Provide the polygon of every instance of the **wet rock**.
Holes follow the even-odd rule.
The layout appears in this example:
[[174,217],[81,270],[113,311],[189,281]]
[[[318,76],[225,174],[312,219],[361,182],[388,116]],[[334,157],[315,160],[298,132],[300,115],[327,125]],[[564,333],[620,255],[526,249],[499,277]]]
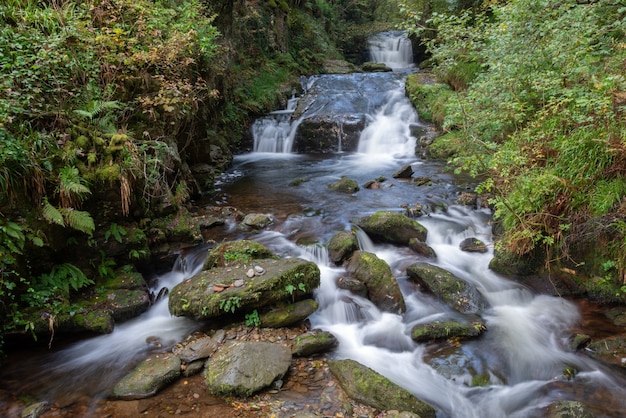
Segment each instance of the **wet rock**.
[[405,311],[405,303],[397,281],[393,275],[390,268],[385,261],[377,257],[375,254],[361,251],[356,251],[353,255],[346,269],[350,273],[367,287],[370,300],[380,309],[387,312],[396,313],[401,313]]
[[460,249],[467,252],[486,253],[488,250],[486,245],[480,240],[474,237],[470,237],[463,240],[460,244]]
[[255,241],[249,240],[239,240],[223,243],[211,249],[203,266],[203,270],[207,270],[217,266],[223,267],[235,264],[248,264],[257,259],[279,259],[270,249]]
[[451,273],[441,268],[428,263],[418,262],[407,267],[407,274],[410,280],[416,282],[426,290],[434,294],[437,298],[446,303],[454,309],[462,313],[480,313],[487,305],[485,299],[473,285],[458,278]]
[[277,308],[260,316],[260,320],[261,326],[269,328],[277,328],[290,326],[304,320],[318,309],[318,305],[316,301],[312,299],[306,299],[301,301]]
[[118,382],[113,389],[113,397],[126,400],[147,398],[154,395],[168,384],[179,376],[181,372],[181,359],[172,354],[161,354],[149,358],[138,365],[131,373],[127,375]]
[[188,377],[193,376],[199,374],[203,370],[205,365],[205,361],[203,360],[197,360],[181,366],[182,372],[183,377]]
[[362,218],[356,221],[355,224],[365,231],[373,240],[386,242],[403,245],[408,245],[411,239],[415,238],[423,242],[426,242],[427,230],[423,226],[416,221],[399,212],[381,211]]
[[452,338],[466,339],[480,336],[486,329],[484,323],[477,321],[470,323],[462,323],[450,320],[448,321],[437,321],[429,323],[419,324],[414,326],[411,332],[412,339],[417,342],[424,342],[436,340],[444,340]]
[[577,333],[573,335],[569,338],[568,345],[571,351],[575,351],[580,350],[588,346],[591,342],[591,338],[589,335]]
[[25,407],[20,416],[22,418],[39,418],[45,411],[48,407],[48,402],[42,401],[44,402],[37,402]]
[[618,336],[613,336],[592,342],[588,347],[587,353],[598,360],[602,361],[606,363],[624,368],[626,368],[626,335],[616,335]]
[[[292,302],[310,296],[320,283],[320,271],[315,263],[297,258],[256,260],[266,271],[264,275],[247,280],[243,287],[235,287],[234,282],[245,276],[247,268],[242,265],[227,267],[221,267],[203,271],[177,285],[170,291],[169,308],[172,315],[191,317],[200,320],[210,319],[233,314],[242,315],[251,313],[256,309],[262,312],[266,308],[276,304]],[[222,286],[222,291],[216,292],[215,286]]]
[[204,375],[206,385],[212,394],[222,396],[248,396],[262,389],[270,386],[274,381],[282,378],[288,370],[291,364],[291,351],[287,347],[277,344],[258,342],[228,341],[207,363]]
[[295,343],[292,348],[292,355],[296,357],[307,357],[316,354],[327,352],[335,348],[338,344],[337,339],[329,332],[315,330],[305,334],[301,335],[297,337]]
[[419,399],[406,390],[398,386],[373,370],[353,360],[329,360],[328,364],[331,372],[338,380],[341,386],[345,390],[349,397],[357,401],[380,410],[397,410],[406,411],[418,414],[422,418],[434,418],[436,414],[434,408]]
[[268,226],[273,223],[273,219],[271,215],[267,214],[252,213],[245,216],[242,222],[244,226],[254,229],[262,229]]
[[337,280],[336,284],[338,288],[350,291],[354,294],[364,298],[368,298],[368,292],[367,288],[365,284],[359,280],[352,278],[341,277]]
[[215,352],[224,339],[226,334],[224,330],[218,330],[212,337],[205,334],[199,336],[193,335],[183,342],[174,346],[173,353],[176,355],[185,363],[190,363],[196,360],[208,358]]
[[103,308],[111,311],[111,314],[114,320],[121,321],[133,318],[146,311],[150,305],[150,300],[148,292],[144,290],[136,290],[120,289],[107,292],[105,296],[106,300],[105,306]]
[[592,413],[588,411],[583,403],[576,401],[562,400],[564,401],[557,401],[550,404],[546,410],[546,418],[592,418],[596,417]]
[[344,176],[340,180],[336,182],[329,185],[330,189],[335,191],[350,194],[355,193],[360,190],[357,182]]
[[360,135],[366,125],[366,118],[365,114],[351,114],[347,113],[339,114],[332,113],[326,114],[321,114],[313,115],[302,120],[298,128],[294,139],[293,150],[298,153],[323,152],[321,153],[344,151],[344,152],[355,151],[358,147]]
[[337,265],[339,265],[343,262],[349,259],[354,251],[358,250],[359,246],[355,234],[351,231],[341,231],[334,235],[328,243],[327,247],[330,260]]
[[405,165],[394,173],[392,175],[393,178],[408,179],[409,177],[410,179],[413,174],[413,170],[411,165]]
[[411,238],[409,242],[409,247],[414,251],[419,254],[429,258],[435,258],[437,257],[436,253],[433,248],[426,244],[426,243],[415,238]]
[[432,181],[430,178],[422,176],[421,176],[413,179],[413,184],[416,186],[423,186],[432,185]]
[[363,72],[389,72],[393,71],[392,68],[391,68],[386,65],[382,63],[370,62],[366,62],[362,64],[362,68]]

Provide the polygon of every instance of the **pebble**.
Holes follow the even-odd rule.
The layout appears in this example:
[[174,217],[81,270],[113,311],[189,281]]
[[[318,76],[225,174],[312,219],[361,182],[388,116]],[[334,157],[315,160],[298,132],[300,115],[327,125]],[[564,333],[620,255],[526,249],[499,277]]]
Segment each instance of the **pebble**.
[[246,274],[247,277],[250,278],[254,277],[255,275],[255,270],[253,269],[249,269]]
[[254,267],[254,273],[259,276],[265,274],[266,270],[262,267],[257,265],[257,266]]
[[237,279],[239,280],[235,280],[234,285],[236,287],[242,287],[245,283],[243,279]]

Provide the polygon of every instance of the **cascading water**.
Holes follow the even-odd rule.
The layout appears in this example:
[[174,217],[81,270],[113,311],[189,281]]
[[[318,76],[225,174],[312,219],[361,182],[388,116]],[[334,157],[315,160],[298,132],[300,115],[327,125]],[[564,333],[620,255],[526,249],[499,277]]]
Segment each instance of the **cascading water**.
[[254,122],[251,128],[254,141],[253,152],[268,153],[287,153],[291,152],[292,145],[297,127],[297,123],[292,124],[291,119],[296,107],[298,99],[294,95],[288,102],[286,109],[272,112],[266,117],[258,119]]
[[371,61],[378,63],[383,63],[393,69],[410,68],[413,64],[413,54],[412,43],[407,37],[405,32],[400,31],[382,32],[372,36],[368,40],[369,50]]

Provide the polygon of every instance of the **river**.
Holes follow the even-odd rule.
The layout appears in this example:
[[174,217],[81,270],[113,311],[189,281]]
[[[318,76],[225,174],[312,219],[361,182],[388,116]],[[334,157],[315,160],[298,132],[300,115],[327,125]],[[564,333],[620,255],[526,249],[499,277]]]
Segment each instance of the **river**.
[[[370,367],[437,408],[439,418],[542,417],[544,407],[557,400],[579,400],[598,417],[620,417],[626,415],[626,382],[622,374],[568,348],[568,340],[584,318],[577,302],[537,293],[488,269],[493,253],[490,210],[457,204],[458,195],[474,188],[473,180],[453,175],[444,163],[422,160],[415,156],[416,139],[412,134],[421,123],[402,89],[405,72],[413,71],[404,49],[398,54],[390,54],[394,67],[410,67],[387,75],[321,75],[307,80],[307,90],[321,84],[333,98],[322,106],[309,106],[302,117],[328,112],[345,116],[337,107],[337,91],[354,91],[353,82],[358,79],[360,98],[366,97],[367,122],[355,150],[345,150],[340,141],[334,152],[297,154],[291,151],[300,121],[291,118],[298,100],[294,97],[288,108],[274,113],[255,126],[255,151],[235,158],[233,166],[218,182],[218,202],[204,202],[212,205],[233,206],[246,213],[270,213],[275,222],[262,233],[252,234],[227,225],[213,233],[216,240],[250,238],[261,242],[282,256],[299,256],[317,262],[322,273],[320,287],[315,293],[320,309],[310,317],[311,326],[334,333],[340,344],[331,357],[354,359]],[[182,339],[199,326],[191,320],[170,317],[165,300],[140,317],[118,326],[112,334],[77,343],[53,354],[39,357],[20,391],[29,389],[53,400],[69,392],[96,397],[110,388],[126,369],[118,365],[131,364],[151,350],[145,344],[147,336],[158,335],[165,346]],[[324,246],[335,233],[353,228],[353,220],[382,210],[406,212],[407,208],[420,208],[425,214],[416,219],[428,229],[427,244],[436,251],[437,259],[427,259],[406,248],[373,242],[361,233],[360,248],[373,253],[388,263],[402,288],[407,308],[403,315],[380,312],[371,302],[336,287],[336,279],[347,274],[344,268],[330,264]],[[407,266],[417,261],[426,261],[446,269],[477,287],[490,305],[480,314],[488,331],[478,339],[456,344],[428,344],[412,342],[409,331],[416,324],[455,317],[452,309],[408,283],[405,272]],[[191,257],[160,279],[160,286],[171,286],[196,272],[202,262]],[[328,185],[345,176],[362,185],[378,179],[379,188],[363,188],[351,195],[330,191]],[[477,237],[487,245],[487,253],[461,252],[459,242],[468,237]],[[394,179],[391,174],[409,164],[416,176],[430,180],[420,187],[409,180]],[[376,43],[405,48],[407,44],[397,41]]]

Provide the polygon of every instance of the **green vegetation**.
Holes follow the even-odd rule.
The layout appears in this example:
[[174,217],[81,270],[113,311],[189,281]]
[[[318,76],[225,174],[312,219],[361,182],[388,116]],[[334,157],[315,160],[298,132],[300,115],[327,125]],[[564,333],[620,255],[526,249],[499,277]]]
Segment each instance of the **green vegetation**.
[[[505,2],[483,1],[452,15],[427,8],[415,9],[404,3],[405,27],[422,37],[431,55],[430,63],[437,80],[451,88],[436,87],[441,94],[429,99],[434,119],[444,130],[454,134],[462,144],[450,160],[458,169],[466,171],[484,180],[478,190],[491,195],[496,218],[505,229],[498,248],[521,257],[542,253],[548,268],[554,264],[574,266],[592,275],[604,275],[600,260],[615,260],[616,266],[610,272],[615,283],[625,281],[626,238],[624,197],[626,193],[626,122],[626,78],[623,71],[626,60],[626,8],[618,2],[607,0],[588,2],[544,0],[514,0]],[[434,87],[412,88],[416,97],[426,96]]]

